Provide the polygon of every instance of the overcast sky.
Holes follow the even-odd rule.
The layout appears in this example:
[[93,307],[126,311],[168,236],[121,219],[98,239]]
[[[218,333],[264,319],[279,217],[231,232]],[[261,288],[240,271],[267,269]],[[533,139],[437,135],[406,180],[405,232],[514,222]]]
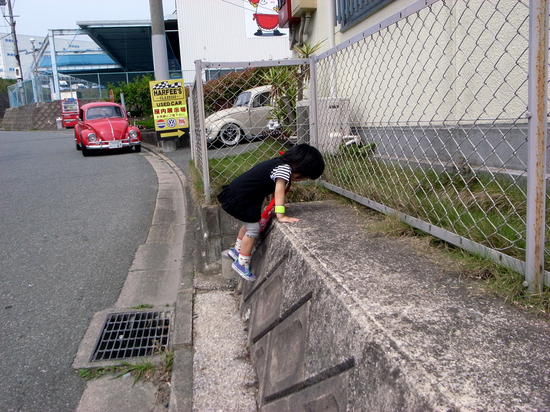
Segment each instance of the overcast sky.
[[[12,0],[12,9],[16,23],[16,34],[31,35],[38,38],[47,36],[49,29],[77,29],[76,21],[127,20],[150,20],[150,13],[149,0]],[[7,5],[0,8],[4,16],[0,25],[0,32],[10,33],[11,29],[6,16],[9,14]],[[163,0],[163,15],[172,14],[175,9],[175,0]]]

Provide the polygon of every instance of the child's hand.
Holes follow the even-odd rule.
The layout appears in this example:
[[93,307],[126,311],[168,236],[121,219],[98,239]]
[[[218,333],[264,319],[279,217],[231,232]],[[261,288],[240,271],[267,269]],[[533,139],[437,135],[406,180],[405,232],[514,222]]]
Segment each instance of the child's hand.
[[277,216],[278,221],[282,223],[294,223],[299,221],[301,219],[285,216],[287,215],[282,215],[281,217]]

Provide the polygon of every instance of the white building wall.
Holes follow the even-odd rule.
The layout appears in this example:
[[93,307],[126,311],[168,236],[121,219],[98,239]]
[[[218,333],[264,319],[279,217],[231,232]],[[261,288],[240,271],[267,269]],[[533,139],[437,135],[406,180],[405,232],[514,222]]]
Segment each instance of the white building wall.
[[193,82],[195,67],[195,60],[218,62],[232,62],[274,60],[289,58],[293,55],[289,47],[289,39],[288,30],[278,29],[284,36],[274,36],[267,31],[263,36],[255,36],[246,30],[246,9],[250,7],[248,1],[238,0],[203,0],[199,1],[191,0],[177,0],[177,10],[182,69],[185,84]]

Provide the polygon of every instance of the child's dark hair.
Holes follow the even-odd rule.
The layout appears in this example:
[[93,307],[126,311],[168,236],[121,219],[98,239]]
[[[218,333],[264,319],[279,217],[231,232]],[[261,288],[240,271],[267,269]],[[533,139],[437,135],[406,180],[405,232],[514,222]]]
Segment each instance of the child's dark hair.
[[325,165],[322,155],[317,148],[304,143],[293,147],[284,153],[281,157],[283,161],[291,166],[293,173],[298,173],[302,178],[316,179],[320,177],[324,171]]

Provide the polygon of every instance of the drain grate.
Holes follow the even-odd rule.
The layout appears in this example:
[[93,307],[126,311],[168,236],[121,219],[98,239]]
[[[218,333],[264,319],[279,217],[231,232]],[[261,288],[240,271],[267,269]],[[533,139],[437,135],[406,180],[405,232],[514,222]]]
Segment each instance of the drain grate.
[[159,352],[168,346],[171,312],[135,312],[133,313],[127,313],[109,314],[103,326],[101,334],[95,346],[90,362],[101,360],[121,359],[130,357],[149,356]]

